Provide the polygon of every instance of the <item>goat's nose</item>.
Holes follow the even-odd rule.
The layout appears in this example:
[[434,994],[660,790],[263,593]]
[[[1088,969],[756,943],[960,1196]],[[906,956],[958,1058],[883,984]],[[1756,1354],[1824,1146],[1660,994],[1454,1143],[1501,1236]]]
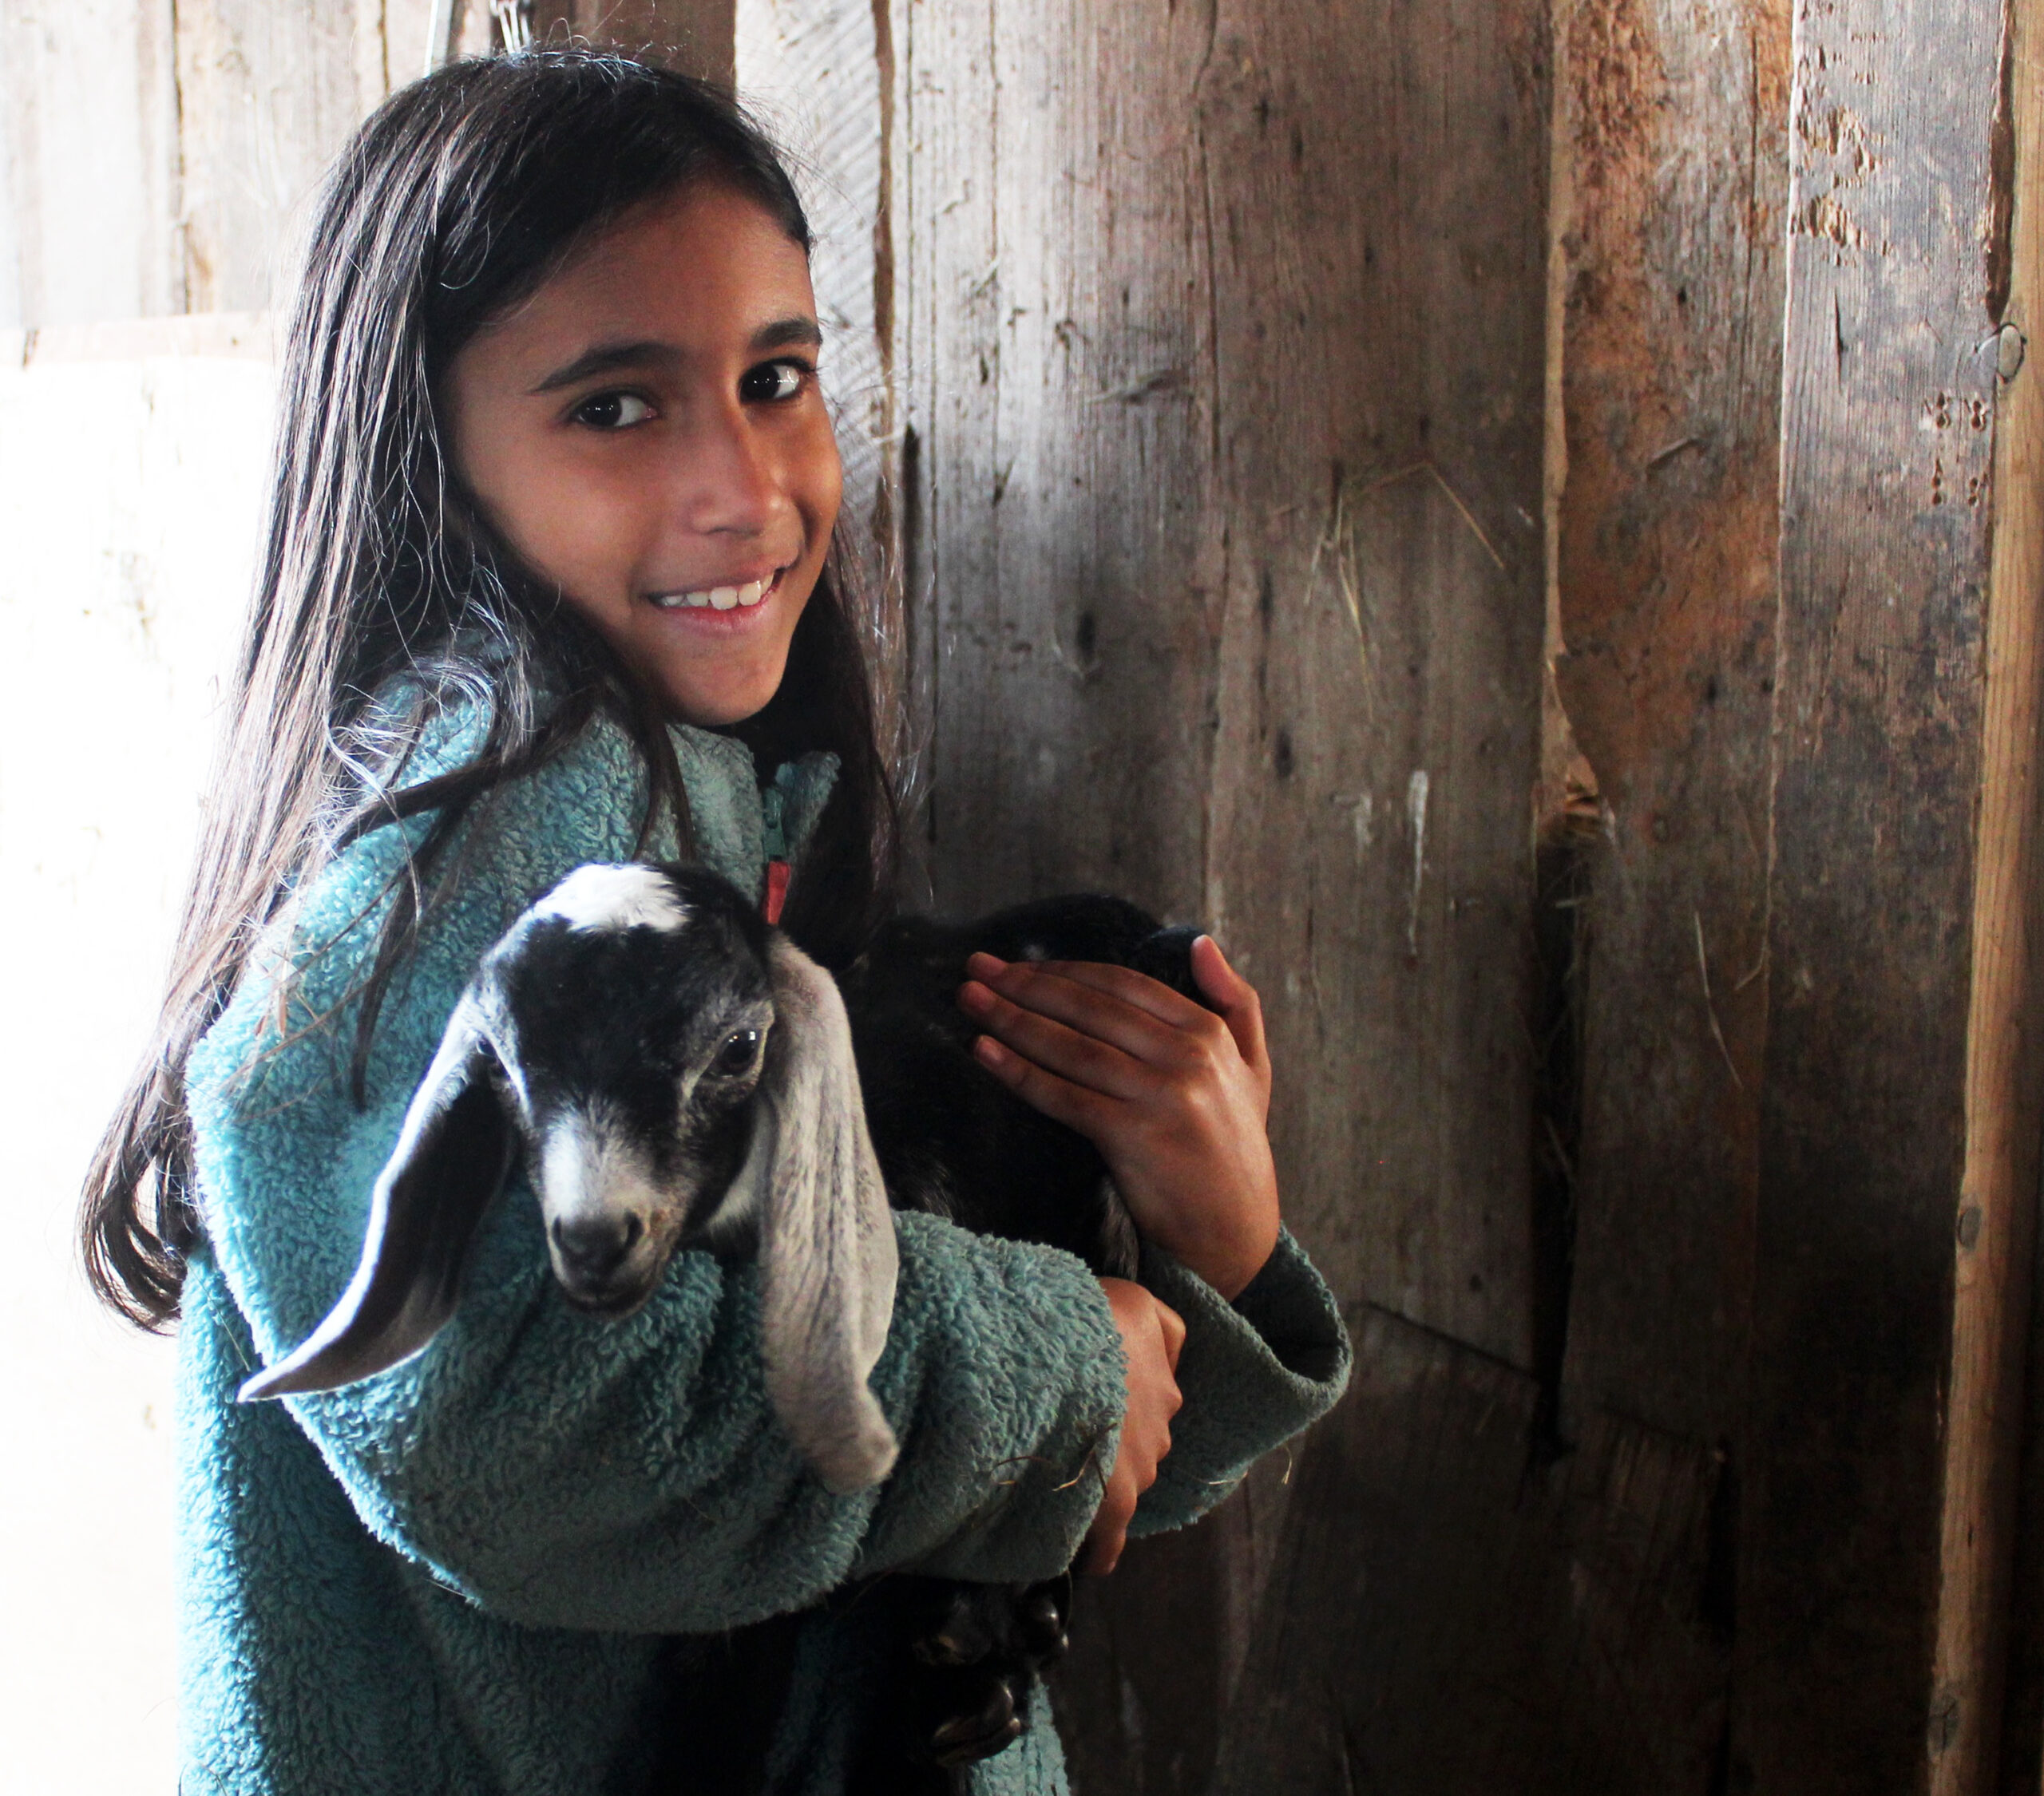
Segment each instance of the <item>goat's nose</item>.
[[628,1212],[620,1215],[595,1215],[555,1220],[550,1232],[561,1260],[578,1276],[594,1281],[607,1277],[624,1260],[644,1231],[639,1216]]

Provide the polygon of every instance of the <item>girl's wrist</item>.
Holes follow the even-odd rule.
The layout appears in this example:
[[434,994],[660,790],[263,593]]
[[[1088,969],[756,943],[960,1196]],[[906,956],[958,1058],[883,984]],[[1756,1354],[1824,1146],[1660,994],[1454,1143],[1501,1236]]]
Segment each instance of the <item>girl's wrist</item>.
[[1266,1266],[1277,1246],[1278,1228],[1275,1222],[1225,1242],[1207,1239],[1182,1244],[1161,1240],[1157,1243],[1226,1300],[1231,1303]]

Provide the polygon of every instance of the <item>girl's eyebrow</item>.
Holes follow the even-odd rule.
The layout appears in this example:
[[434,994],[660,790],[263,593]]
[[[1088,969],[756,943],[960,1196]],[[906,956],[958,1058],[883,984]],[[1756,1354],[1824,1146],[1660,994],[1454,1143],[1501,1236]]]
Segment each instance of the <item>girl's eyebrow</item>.
[[753,353],[764,353],[773,350],[795,346],[821,348],[824,338],[814,318],[797,314],[773,321],[755,332],[748,346]]
[[551,373],[529,390],[535,396],[569,386],[591,377],[624,368],[642,368],[671,366],[682,360],[680,351],[671,345],[651,340],[612,342],[595,345]]
[[[546,394],[600,374],[625,369],[672,366],[683,359],[683,352],[674,345],[654,339],[599,342],[553,371],[529,390],[533,396]],[[763,354],[792,346],[821,347],[823,338],[815,318],[798,314],[773,321],[756,330],[747,345],[749,353]]]

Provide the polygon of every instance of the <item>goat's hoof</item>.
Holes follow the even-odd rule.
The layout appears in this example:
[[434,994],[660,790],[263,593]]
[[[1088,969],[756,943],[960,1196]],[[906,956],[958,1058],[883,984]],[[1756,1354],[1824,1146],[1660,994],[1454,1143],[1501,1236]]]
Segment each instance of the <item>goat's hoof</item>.
[[1069,1572],[1059,1578],[1027,1587],[1017,1596],[1014,1612],[1026,1650],[1042,1665],[1062,1659],[1070,1646],[1066,1624],[1073,1588]]
[[994,1755],[1020,1737],[1024,1727],[1012,1684],[1004,1677],[996,1679],[984,1703],[973,1714],[954,1717],[937,1728],[932,1739],[932,1754],[937,1764],[947,1769],[956,1769]]
[[943,1618],[937,1626],[913,1642],[911,1651],[925,1665],[951,1669],[980,1663],[993,1651],[996,1642],[982,1612],[984,1597],[962,1585],[953,1592]]

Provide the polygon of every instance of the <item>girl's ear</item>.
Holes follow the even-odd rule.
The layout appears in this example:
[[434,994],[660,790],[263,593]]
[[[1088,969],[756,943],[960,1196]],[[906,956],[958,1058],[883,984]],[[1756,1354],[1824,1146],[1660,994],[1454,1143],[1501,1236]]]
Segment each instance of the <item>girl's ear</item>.
[[376,1182],[362,1258],[353,1280],[336,1306],[303,1344],[241,1387],[241,1400],[329,1391],[386,1370],[424,1347],[454,1313],[467,1252],[477,1225],[504,1185],[517,1140],[488,1074],[494,1061],[471,995],[465,993],[447,1026],[439,1049],[406,1114],[395,1149]]
[[778,934],[772,939],[770,963],[776,1015],[761,1084],[753,1153],[765,1155],[759,1232],[763,1282],[763,1338],[768,1395],[796,1445],[830,1489],[846,1493],[877,1483],[892,1469],[898,1447],[867,1380],[888,1336],[897,1268],[896,1236],[881,1175],[868,1130],[846,1015],[836,985],[828,973]]

